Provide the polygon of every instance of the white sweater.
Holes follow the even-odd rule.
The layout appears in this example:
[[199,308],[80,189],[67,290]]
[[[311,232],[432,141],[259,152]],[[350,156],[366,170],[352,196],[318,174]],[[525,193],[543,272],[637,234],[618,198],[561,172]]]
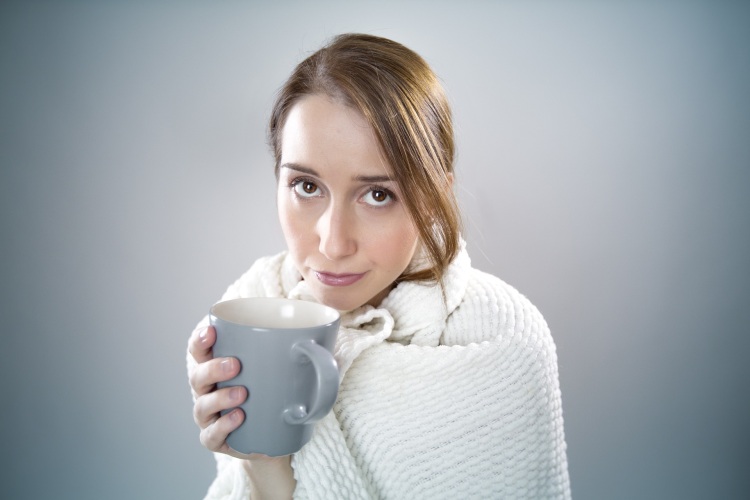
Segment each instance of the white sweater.
[[[371,499],[570,498],[570,491],[555,347],[544,319],[535,307],[515,289],[495,277],[472,268],[466,250],[462,250],[445,275],[443,288],[415,283],[400,283],[377,308],[364,306],[343,316],[335,353],[341,374],[340,392],[333,411],[317,424],[312,440],[291,459],[297,486],[295,499]],[[284,296],[313,300],[286,253],[259,260],[225,292],[223,299],[256,296]],[[249,483],[239,460],[217,453],[217,475],[205,498],[218,499],[249,498]]]

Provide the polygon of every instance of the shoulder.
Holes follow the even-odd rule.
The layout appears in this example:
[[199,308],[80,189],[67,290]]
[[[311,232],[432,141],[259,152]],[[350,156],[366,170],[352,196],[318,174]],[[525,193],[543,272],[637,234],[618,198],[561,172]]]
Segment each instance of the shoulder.
[[448,318],[442,343],[450,345],[463,345],[488,341],[516,339],[524,343],[538,343],[546,344],[551,341],[548,325],[541,313],[531,301],[514,287],[497,277],[472,267],[467,270],[468,279],[465,292],[461,301]]

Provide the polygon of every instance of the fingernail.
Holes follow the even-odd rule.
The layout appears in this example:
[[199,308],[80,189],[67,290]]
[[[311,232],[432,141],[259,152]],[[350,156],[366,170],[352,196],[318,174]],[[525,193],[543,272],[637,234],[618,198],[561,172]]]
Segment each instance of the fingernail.
[[230,398],[235,401],[239,401],[241,397],[241,389],[238,387],[233,387],[230,391]]
[[229,373],[232,372],[233,368],[233,360],[231,359],[226,359],[221,362],[221,365],[222,369],[225,373]]
[[229,414],[230,418],[231,421],[235,423],[239,421],[241,417],[240,412],[241,411],[236,409]]
[[199,339],[200,343],[205,344],[207,341],[207,333],[208,329],[206,328],[204,328],[199,334]]

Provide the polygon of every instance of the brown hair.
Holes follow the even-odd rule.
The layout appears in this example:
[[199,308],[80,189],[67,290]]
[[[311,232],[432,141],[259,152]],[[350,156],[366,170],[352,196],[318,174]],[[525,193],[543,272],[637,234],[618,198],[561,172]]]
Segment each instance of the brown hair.
[[300,63],[281,89],[274,105],[269,125],[269,142],[275,158],[275,170],[278,178],[281,156],[281,134],[288,112],[299,99],[307,95],[322,94],[341,101],[360,111],[373,128],[385,158],[393,168],[395,179],[402,191],[402,200],[420,235],[428,265],[407,270],[398,281],[441,281],[444,271],[459,251],[460,231],[460,217],[452,186],[454,147],[451,111],[442,87],[432,69],[418,54],[398,43],[384,38],[362,34],[345,34],[339,36]]

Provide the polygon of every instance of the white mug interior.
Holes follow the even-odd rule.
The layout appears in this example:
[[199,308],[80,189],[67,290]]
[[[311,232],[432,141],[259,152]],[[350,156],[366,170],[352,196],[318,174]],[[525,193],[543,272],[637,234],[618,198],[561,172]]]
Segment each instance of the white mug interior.
[[315,327],[329,324],[339,319],[339,312],[330,307],[307,301],[282,298],[239,298],[217,303],[212,307],[211,312],[217,317],[232,323],[259,328],[279,328],[283,329]]

